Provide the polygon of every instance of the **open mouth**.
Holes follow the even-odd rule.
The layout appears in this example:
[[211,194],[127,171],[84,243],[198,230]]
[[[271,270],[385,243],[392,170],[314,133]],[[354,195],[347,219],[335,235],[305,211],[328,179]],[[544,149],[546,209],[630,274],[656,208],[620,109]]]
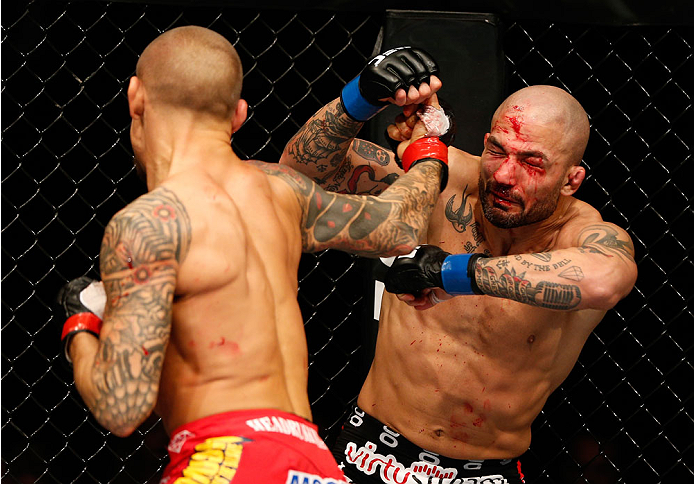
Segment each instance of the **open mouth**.
[[494,204],[508,207],[514,205],[519,204],[515,200],[497,191],[491,191],[490,193],[493,199]]

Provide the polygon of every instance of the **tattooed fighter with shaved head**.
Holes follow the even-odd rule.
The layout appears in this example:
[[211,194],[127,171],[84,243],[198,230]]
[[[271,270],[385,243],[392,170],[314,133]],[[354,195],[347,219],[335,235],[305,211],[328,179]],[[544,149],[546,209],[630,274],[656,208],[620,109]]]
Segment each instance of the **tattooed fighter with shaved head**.
[[[450,147],[450,179],[435,208],[418,250],[394,261],[387,274],[373,362],[354,409],[344,425],[333,452],[348,478],[359,483],[428,482],[514,483],[523,481],[517,457],[528,449],[531,439],[531,424],[549,396],[570,373],[587,338],[609,309],[632,290],[637,273],[632,242],[624,229],[603,220],[598,210],[574,197],[586,174],[580,163],[589,137],[589,121],[581,105],[568,92],[552,86],[532,86],[510,95],[494,113],[481,157]],[[337,99],[318,112],[287,145],[280,163],[298,169],[329,189],[350,193],[377,193],[402,174],[391,151],[355,138],[365,118],[352,116]],[[395,141],[410,139],[414,118],[410,106],[387,131]],[[360,178],[358,185],[347,183],[368,166],[374,175]]]
[[[136,162],[145,174],[148,191],[115,215],[106,228],[99,257],[102,283],[83,277],[70,282],[58,297],[68,317],[63,327],[64,356],[73,364],[76,387],[98,422],[118,436],[128,436],[155,410],[170,437],[170,461],[161,483],[224,482],[244,483],[343,482],[343,475],[312,423],[307,391],[308,359],[303,323],[297,299],[297,273],[301,253],[334,248],[368,256],[407,254],[416,246],[436,201],[447,170],[445,145],[434,151],[417,148],[422,129],[408,148],[411,170],[378,196],[342,195],[326,192],[305,176],[277,164],[241,161],[229,141],[246,119],[247,103],[241,98],[242,66],[234,47],[223,37],[203,27],[174,28],[155,39],[142,53],[127,92],[132,121],[130,134]],[[408,94],[412,103],[429,96],[437,87],[421,86]]]

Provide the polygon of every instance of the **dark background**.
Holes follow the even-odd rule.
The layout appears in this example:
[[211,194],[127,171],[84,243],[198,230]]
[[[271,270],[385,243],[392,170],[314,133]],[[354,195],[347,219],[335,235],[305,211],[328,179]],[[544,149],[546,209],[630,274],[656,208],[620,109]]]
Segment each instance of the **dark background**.
[[[144,191],[132,168],[125,89],[141,50],[159,33],[177,25],[205,25],[225,35],[237,48],[245,69],[243,96],[252,105],[249,120],[232,141],[241,157],[277,161],[285,143],[317,109],[337,96],[342,86],[357,74],[380,41],[379,31],[389,18],[385,8],[418,9],[414,2],[291,2],[255,1],[251,10],[246,2],[122,2],[41,0],[2,3],[2,336],[2,483],[155,483],[166,460],[166,437],[154,416],[126,440],[107,434],[90,416],[58,358],[61,317],[53,308],[54,294],[65,281],[86,274],[97,276],[99,247],[105,224],[115,212]],[[585,106],[592,123],[591,141],[583,161],[590,175],[577,195],[600,210],[604,218],[629,230],[636,246],[639,277],[634,291],[608,314],[588,341],[572,374],[550,398],[534,425],[533,444],[522,460],[528,483],[626,483],[689,482],[694,480],[692,400],[692,258],[694,212],[692,208],[692,46],[694,41],[691,2],[518,2],[507,0],[496,2],[427,2],[427,10],[494,13],[500,65],[487,75],[501,82],[501,95],[531,84],[553,84],[567,89]],[[350,401],[356,396],[368,366],[371,320],[365,292],[365,260],[329,250],[301,258],[299,299],[305,320],[310,354],[309,392],[316,421],[329,444],[333,440]],[[479,75],[479,71],[460,64],[458,73],[441,72],[448,94],[465,98],[471,88],[461,89],[468,72]],[[474,57],[485,45],[460,44],[460,52]],[[479,116],[467,120],[471,130],[488,121]]]

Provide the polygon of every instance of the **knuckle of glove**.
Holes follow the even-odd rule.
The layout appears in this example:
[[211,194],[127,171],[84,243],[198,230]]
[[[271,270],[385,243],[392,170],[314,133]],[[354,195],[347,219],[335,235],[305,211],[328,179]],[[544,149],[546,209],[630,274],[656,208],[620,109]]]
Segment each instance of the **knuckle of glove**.
[[394,97],[396,91],[401,88],[406,90],[411,86],[418,88],[421,83],[428,83],[431,75],[438,75],[439,70],[436,63],[429,54],[420,49],[404,48],[395,51],[377,62],[370,62],[361,73],[360,84],[360,89],[364,98],[373,103],[377,103],[379,99]]
[[427,288],[439,287],[439,283],[437,275],[440,271],[442,261],[448,254],[435,246],[423,245],[411,256],[396,258],[386,275],[385,282],[386,288],[389,292],[397,294],[406,293],[415,295]]
[[428,278],[426,272],[418,264],[414,263],[410,260],[405,259],[400,263],[396,260],[386,275],[385,285],[388,292],[396,294],[417,294],[426,288],[435,287]]
[[359,88],[361,93],[366,100],[372,104],[376,105],[385,103],[379,100],[390,97],[393,97],[400,84],[400,80],[389,74],[387,75],[381,71],[376,71],[370,66],[361,74]]

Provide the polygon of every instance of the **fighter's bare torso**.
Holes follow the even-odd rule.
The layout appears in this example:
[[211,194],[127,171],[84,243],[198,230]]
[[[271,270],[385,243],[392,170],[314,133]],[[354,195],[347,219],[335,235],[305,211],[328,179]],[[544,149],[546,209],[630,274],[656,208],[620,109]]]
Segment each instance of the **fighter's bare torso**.
[[[560,311],[534,307],[509,300],[485,296],[466,296],[453,298],[424,311],[418,311],[402,302],[395,295],[384,293],[375,360],[357,402],[360,407],[422,448],[451,457],[465,459],[508,458],[522,454],[530,444],[530,426],[550,394],[570,372],[586,339],[604,315],[604,310]],[[451,172],[457,175],[442,194],[431,218],[426,242],[437,245],[451,253],[483,252],[493,256],[541,252],[568,247],[575,243],[570,224],[601,218],[593,208],[573,198],[568,199],[564,206],[566,217],[554,221],[552,227],[538,231],[538,238],[524,238],[522,245],[490,246],[485,235],[483,216],[478,200],[477,182],[479,158],[457,150],[451,158]]]
[[178,275],[171,336],[165,358],[156,410],[169,432],[183,424],[202,417],[222,412],[252,408],[275,408],[310,419],[311,415],[306,395],[307,355],[303,324],[296,298],[297,285],[296,274],[301,253],[301,238],[298,227],[299,213],[291,213],[292,205],[281,200],[282,188],[271,189],[272,179],[248,164],[236,163],[225,178],[216,177],[217,182],[199,170],[191,170],[172,177],[164,186],[176,192],[189,213],[191,221],[191,247]]

